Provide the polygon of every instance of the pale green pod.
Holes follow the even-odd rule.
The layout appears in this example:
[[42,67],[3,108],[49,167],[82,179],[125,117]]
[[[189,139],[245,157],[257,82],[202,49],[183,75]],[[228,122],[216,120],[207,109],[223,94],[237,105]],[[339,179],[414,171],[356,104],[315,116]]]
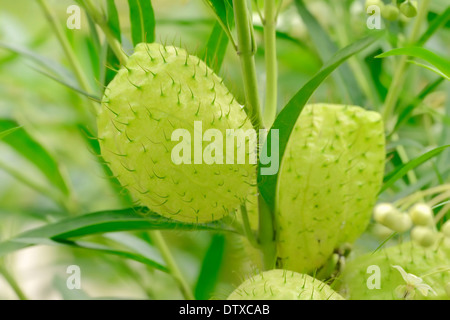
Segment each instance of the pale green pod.
[[422,278],[423,283],[428,285],[435,291],[437,296],[430,292],[426,297],[419,290],[415,289],[414,299],[418,300],[429,299],[447,299],[445,284],[450,281],[450,248],[446,248],[437,242],[434,246],[427,248],[422,247],[414,242],[410,241],[401,244],[379,250],[374,253],[369,253],[358,257],[353,260],[348,261],[339,281],[340,285],[338,291],[345,297],[352,300],[383,300],[400,299],[396,294],[396,289],[400,290],[399,286],[405,286],[406,282],[399,272],[392,266],[401,266],[406,272]]
[[400,6],[400,12],[405,16],[409,18],[412,18],[416,16],[417,14],[417,2],[415,1],[405,0],[407,1],[403,2]]
[[306,273],[316,270],[329,258],[334,249],[347,242],[352,242],[359,237],[368,225],[376,198],[381,185],[384,171],[385,143],[383,123],[379,114],[354,106],[322,104],[306,105],[297,122],[287,145],[284,158],[281,163],[278,184],[278,208],[276,216],[276,231],[278,243],[278,266],[299,272]]
[[[106,89],[98,119],[98,132],[102,155],[119,181],[131,194],[138,204],[146,206],[163,216],[182,221],[200,223],[219,219],[238,208],[241,202],[245,200],[255,179],[255,164],[251,159],[256,150],[256,141],[248,138],[243,143],[235,139],[231,152],[227,154],[229,130],[252,130],[252,125],[242,106],[238,104],[221,79],[197,57],[190,55],[183,49],[154,43],[150,44],[142,43],[136,46],[135,51],[129,58],[126,67],[122,68]],[[214,129],[223,136],[222,147],[213,152],[212,144],[216,142],[215,136],[206,138],[207,129]],[[223,153],[221,164],[217,161],[209,164],[206,159],[207,151],[211,155]],[[188,150],[180,148],[180,142],[186,143]],[[243,162],[237,157],[242,151],[245,158]]]
[[334,291],[329,285],[306,274],[302,274],[286,270],[276,269],[261,273],[252,277],[245,281],[236,289],[230,294],[227,300],[343,300],[343,297]]

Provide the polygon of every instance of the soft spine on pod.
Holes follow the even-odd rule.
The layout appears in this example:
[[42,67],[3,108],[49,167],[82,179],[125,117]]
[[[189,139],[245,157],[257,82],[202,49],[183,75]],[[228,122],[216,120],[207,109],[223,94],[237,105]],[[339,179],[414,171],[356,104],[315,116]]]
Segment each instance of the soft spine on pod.
[[306,105],[291,134],[280,169],[278,184],[278,208],[275,216],[278,248],[278,266],[299,272],[311,272],[323,265],[337,247],[344,243],[354,241],[366,228],[370,220],[371,214],[382,180],[384,170],[385,148],[384,129],[380,114],[354,106],[322,104]]
[[343,300],[343,297],[333,290],[329,285],[306,274],[302,274],[291,271],[278,269],[266,271],[252,277],[245,281],[229,295],[228,300]]
[[[201,223],[219,219],[238,208],[240,203],[244,201],[255,179],[255,165],[249,160],[254,150],[248,138],[244,144],[234,140],[234,150],[236,154],[244,148],[246,162],[238,165],[235,157],[230,161],[225,145],[228,145],[228,139],[223,145],[224,164],[216,163],[208,164],[203,161],[203,152],[208,149],[214,156],[213,145],[216,141],[211,136],[208,143],[203,142],[203,132],[209,129],[219,130],[224,138],[228,138],[226,129],[243,130],[252,129],[252,125],[242,106],[238,104],[221,79],[197,57],[190,55],[183,49],[154,43],[150,44],[141,43],[137,45],[126,66],[121,69],[106,89],[102,102],[102,109],[98,117],[99,140],[103,156],[122,185],[127,188],[138,204],[146,206],[163,216],[186,222]],[[172,150],[182,140],[192,148],[188,155],[184,155],[184,149],[178,153],[184,159],[189,159],[190,163],[175,164],[172,158]],[[177,129],[186,129],[190,135],[190,141],[185,136],[172,140],[172,133]],[[202,139],[200,143],[201,150],[195,150],[195,135]],[[201,121],[202,132],[195,128],[194,121]],[[201,152],[199,158],[197,152]]]

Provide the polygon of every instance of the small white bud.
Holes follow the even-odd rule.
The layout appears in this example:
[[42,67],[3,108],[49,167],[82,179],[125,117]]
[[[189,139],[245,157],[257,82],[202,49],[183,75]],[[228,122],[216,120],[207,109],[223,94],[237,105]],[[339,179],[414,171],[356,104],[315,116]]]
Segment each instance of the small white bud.
[[432,210],[430,206],[424,203],[417,203],[409,210],[409,214],[412,220],[412,221],[415,225],[426,226],[433,224],[433,214]]
[[422,247],[428,247],[432,246],[435,242],[437,237],[436,236],[436,232],[432,229],[428,227],[422,226],[417,226],[412,229],[411,234],[411,238]]
[[374,220],[379,223],[384,224],[385,219],[388,214],[397,212],[396,208],[391,204],[389,203],[380,203],[375,206],[374,211]]

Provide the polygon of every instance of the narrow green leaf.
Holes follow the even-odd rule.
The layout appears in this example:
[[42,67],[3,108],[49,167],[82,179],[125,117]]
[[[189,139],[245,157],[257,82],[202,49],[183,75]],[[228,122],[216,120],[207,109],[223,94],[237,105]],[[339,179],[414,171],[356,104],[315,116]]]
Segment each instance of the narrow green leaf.
[[155,18],[153,8],[150,0],[128,0],[130,15],[131,31],[133,44],[135,47],[138,43],[145,42],[153,42],[155,38]]
[[0,140],[12,133],[21,128],[21,126],[16,126],[18,127],[14,127],[0,132]]
[[52,75],[51,74],[37,68],[32,67],[32,69],[49,78],[66,87],[90,99],[96,102],[101,102],[100,97],[90,94],[79,87],[77,83],[70,83],[64,80]]
[[[351,56],[372,44],[380,38],[385,33],[381,32],[374,32],[373,34],[353,43],[337,52],[322,68],[319,72],[298,91],[279,114],[268,134],[268,137],[263,148],[268,148],[264,150],[271,150],[271,130],[279,130],[279,156],[280,164],[283,158],[287,143],[298,117],[309,99],[314,92],[325,79],[340,65]],[[274,211],[275,205],[275,198],[278,173],[274,175],[261,175],[261,170],[271,164],[265,165],[259,162],[258,175],[258,181],[259,189],[268,206]]]
[[[142,255],[137,253],[118,250],[112,249],[108,247],[94,242],[62,240],[57,239],[53,240],[45,238],[18,238],[11,240],[12,242],[23,243],[28,247],[38,245],[58,245],[67,246],[76,249],[80,249],[92,251],[99,253],[107,254],[116,256],[136,261],[142,263],[146,265],[164,272],[168,272],[167,268],[159,263],[152,260]],[[1,243],[0,246],[1,249]]]
[[435,67],[443,74],[448,78],[450,77],[450,62],[444,58],[424,48],[418,47],[407,47],[403,48],[397,48],[381,54],[376,57],[378,58],[382,58],[390,56],[401,55],[405,55],[414,57],[422,59],[433,65]]
[[[334,53],[338,51],[338,46],[333,42],[317,20],[310,12],[307,8],[303,0],[295,0],[296,7],[303,21],[307,25],[310,37],[316,48],[319,55],[323,61],[328,61]],[[345,92],[346,96],[350,99],[350,103],[362,106],[364,102],[364,96],[357,81],[348,65],[344,63],[337,71],[335,75],[336,83],[342,93]]]
[[387,175],[384,179],[384,183],[379,193],[380,194],[386,190],[394,184],[397,180],[401,178],[409,171],[419,166],[439,154],[444,150],[450,146],[450,145],[446,145],[434,149],[406,163]]
[[417,42],[416,45],[419,47],[424,45],[439,28],[440,28],[447,23],[446,22],[450,20],[450,7],[448,7],[444,12],[435,18],[433,19],[428,28],[420,38]]
[[443,78],[447,80],[450,80],[450,77],[441,72],[440,70],[435,67],[431,66],[421,63],[418,62],[413,60],[408,60],[407,62],[414,64],[421,67],[429,70],[437,74]]
[[234,39],[231,32],[234,26],[234,14],[233,9],[232,0],[204,0],[205,4],[210,7],[215,16],[217,21],[234,46],[236,47]]
[[[69,191],[64,178],[60,170],[57,162],[42,145],[35,140],[22,128],[16,130],[14,134],[3,137],[2,141],[9,145],[25,158],[36,166],[54,186],[56,186],[63,194],[68,195]],[[10,130],[19,126],[17,122],[7,119],[0,119],[0,131]]]
[[32,61],[47,70],[59,76],[64,79],[68,82],[74,82],[75,78],[71,72],[61,65],[55,61],[49,59],[39,54],[28,49],[15,44],[0,42],[0,48],[3,48],[20,55],[21,56]]
[[[120,62],[118,58],[110,47],[107,43],[105,43],[106,49],[106,63],[104,67],[104,78],[102,82],[106,87],[112,79],[113,79],[117,72],[115,70],[120,70]],[[109,0],[106,2],[107,8],[107,13],[108,25],[114,37],[121,43],[121,33],[120,22],[118,13],[116,5],[114,0]]]
[[229,40],[226,34],[218,22],[217,21],[214,25],[213,29],[207,43],[205,51],[204,57],[208,66],[212,68],[216,73],[219,73],[223,62],[228,45]]
[[38,239],[42,238],[59,241],[96,234],[121,231],[144,230],[161,230],[165,229],[176,230],[205,230],[221,232],[235,232],[222,222],[216,222],[204,224],[188,224],[165,218],[144,208],[128,208],[128,209],[104,211],[92,213],[65,219],[61,221],[42,226],[23,233],[12,239],[0,244],[0,257],[9,253],[29,246],[27,239]]
[[195,289],[195,296],[196,300],[206,300],[210,299],[215,287],[218,280],[224,255],[225,243],[225,236],[221,234],[217,234],[213,236],[213,237],[210,245],[203,260],[202,266],[200,271]]
[[440,77],[426,86],[406,107],[402,109],[399,115],[395,126],[393,130],[390,134],[391,135],[397,131],[407,120],[410,115],[417,106],[432,92],[444,81],[444,78]]

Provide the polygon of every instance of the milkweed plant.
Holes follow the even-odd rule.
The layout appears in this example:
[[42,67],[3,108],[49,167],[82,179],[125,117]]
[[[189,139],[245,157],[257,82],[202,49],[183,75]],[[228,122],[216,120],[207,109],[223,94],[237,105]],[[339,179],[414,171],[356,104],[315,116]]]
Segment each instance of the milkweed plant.
[[239,300],[450,299],[450,50],[450,5],[446,0],[347,0],[343,1],[271,0],[97,0],[21,0],[1,3],[0,20],[0,299],[224,299]]

